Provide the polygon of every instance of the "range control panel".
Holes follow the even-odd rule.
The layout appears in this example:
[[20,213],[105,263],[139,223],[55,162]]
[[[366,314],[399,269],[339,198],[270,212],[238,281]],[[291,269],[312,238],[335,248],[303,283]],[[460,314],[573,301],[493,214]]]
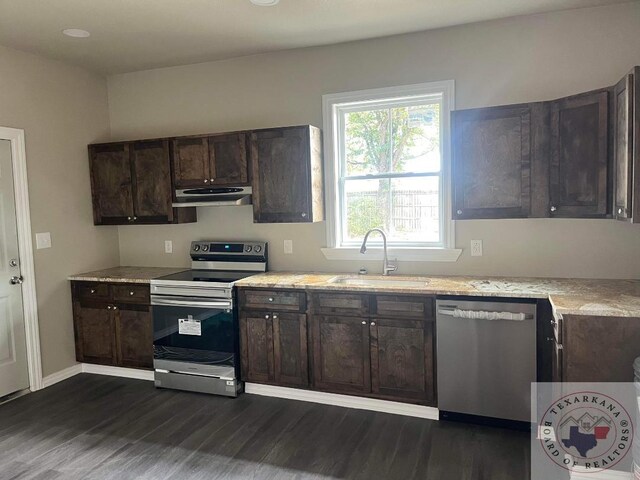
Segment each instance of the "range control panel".
[[267,242],[252,242],[254,241],[240,242],[234,241],[230,242],[208,241],[194,241],[191,245],[191,256],[204,256],[209,254],[214,255],[233,255],[262,256],[266,255],[267,246]]

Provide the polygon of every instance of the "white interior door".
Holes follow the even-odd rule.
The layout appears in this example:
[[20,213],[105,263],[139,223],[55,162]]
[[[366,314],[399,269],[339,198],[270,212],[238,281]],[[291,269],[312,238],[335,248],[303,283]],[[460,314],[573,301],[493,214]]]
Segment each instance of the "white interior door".
[[0,397],[4,396],[29,387],[24,317],[23,313],[22,292],[15,203],[11,153],[11,142],[7,140],[0,140]]

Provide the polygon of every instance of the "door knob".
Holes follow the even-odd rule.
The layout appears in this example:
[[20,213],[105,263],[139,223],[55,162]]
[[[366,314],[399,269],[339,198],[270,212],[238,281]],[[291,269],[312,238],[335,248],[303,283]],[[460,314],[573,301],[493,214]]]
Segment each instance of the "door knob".
[[12,276],[9,283],[13,285],[22,284],[24,280],[22,276]]

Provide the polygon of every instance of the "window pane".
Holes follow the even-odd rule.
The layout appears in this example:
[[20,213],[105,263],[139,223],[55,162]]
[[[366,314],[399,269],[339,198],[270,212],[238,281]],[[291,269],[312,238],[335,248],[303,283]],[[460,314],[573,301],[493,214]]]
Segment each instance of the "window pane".
[[[344,203],[345,207],[343,227],[343,243],[356,243],[361,241],[368,230],[377,227],[382,228],[388,235],[388,239],[393,242],[427,243],[440,243],[439,196],[439,176],[430,176],[417,178],[359,180],[346,180],[344,187]],[[380,242],[379,238],[372,238],[371,242]]]
[[440,150],[440,104],[427,104],[423,105],[392,109],[393,121],[393,151],[394,159],[393,164],[393,172],[413,172],[417,173],[430,172],[439,172],[441,167]]
[[346,175],[350,176],[394,172],[398,173],[411,172],[440,172],[440,108],[439,104],[426,104],[418,106],[401,107],[345,113],[345,147]]

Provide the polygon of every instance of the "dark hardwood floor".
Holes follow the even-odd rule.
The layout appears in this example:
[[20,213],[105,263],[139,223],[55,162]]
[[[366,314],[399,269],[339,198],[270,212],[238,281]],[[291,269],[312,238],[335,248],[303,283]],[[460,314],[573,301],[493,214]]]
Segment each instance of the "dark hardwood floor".
[[0,406],[0,479],[118,479],[330,479],[412,479],[463,480],[467,479],[518,480],[529,478],[529,434],[509,430],[419,419],[245,394],[236,399],[156,389],[151,382],[82,374],[38,392],[24,396]]

